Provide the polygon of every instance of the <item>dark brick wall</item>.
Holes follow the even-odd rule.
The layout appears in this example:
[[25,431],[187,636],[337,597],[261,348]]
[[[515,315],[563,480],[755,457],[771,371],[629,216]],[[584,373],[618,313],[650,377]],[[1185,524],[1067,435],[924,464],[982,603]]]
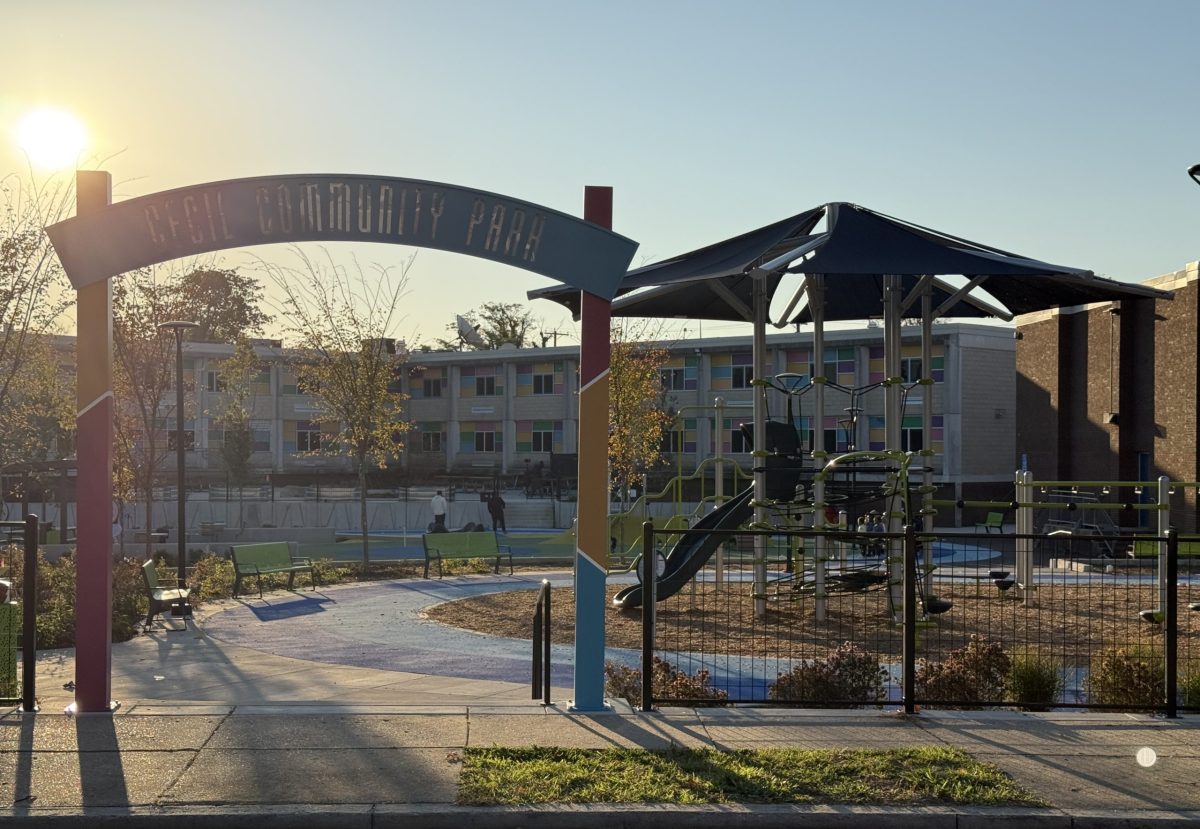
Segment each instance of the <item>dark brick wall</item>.
[[1022,454],[1026,457],[1030,469],[1037,478],[1055,478],[1058,474],[1059,340],[1059,317],[1055,316],[1020,328],[1016,348],[1016,455],[1013,469],[1020,469]]
[[[1157,301],[1155,311],[1159,319],[1155,326],[1155,359],[1152,365],[1156,390],[1154,401],[1155,433],[1153,455],[1155,474],[1181,481],[1196,481],[1200,476],[1197,461],[1197,358],[1197,318],[1198,284],[1194,281],[1175,291],[1174,301]],[[1196,531],[1196,490],[1182,488],[1177,491],[1172,504],[1172,523],[1182,531]]]

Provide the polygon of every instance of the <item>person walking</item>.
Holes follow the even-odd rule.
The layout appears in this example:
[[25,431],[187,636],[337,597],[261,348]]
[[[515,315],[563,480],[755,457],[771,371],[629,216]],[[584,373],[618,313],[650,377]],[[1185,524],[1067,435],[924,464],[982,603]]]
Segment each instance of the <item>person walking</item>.
[[433,516],[433,525],[432,532],[447,532],[446,522],[447,502],[443,495],[442,491],[438,490],[431,500],[431,505]]
[[487,508],[492,520],[493,528],[493,532],[500,531],[507,533],[504,510],[506,506],[505,502],[498,492],[494,491],[489,497],[487,503]]

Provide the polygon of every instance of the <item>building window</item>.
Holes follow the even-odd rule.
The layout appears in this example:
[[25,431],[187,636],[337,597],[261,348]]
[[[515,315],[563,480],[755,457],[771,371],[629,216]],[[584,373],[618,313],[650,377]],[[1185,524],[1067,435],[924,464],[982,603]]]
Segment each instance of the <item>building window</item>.
[[660,447],[660,451],[664,453],[677,453],[682,451],[683,440],[684,436],[680,430],[676,429],[664,430],[662,440]]
[[553,452],[554,431],[535,431],[531,433],[532,443],[532,452]]
[[731,388],[738,389],[743,389],[750,388],[753,377],[753,367],[750,355],[734,355],[732,368],[731,381]]
[[422,380],[422,396],[426,398],[437,398],[442,396],[443,388],[444,378],[430,378]]
[[494,396],[496,392],[495,375],[489,376],[477,376],[475,379],[475,392],[476,396]]
[[251,452],[269,452],[271,448],[271,421],[251,421]]
[[750,453],[752,450],[751,441],[743,432],[739,426],[731,432],[731,439],[730,444],[732,453]]
[[[184,445],[184,450],[190,452],[195,450],[195,433],[193,429],[183,429]],[[168,434],[168,451],[176,451],[176,437],[177,433],[176,430],[170,430]]]
[[475,452],[483,452],[492,453],[496,451],[496,433],[489,431],[487,432],[479,431],[474,432],[475,448]]
[[923,439],[923,430],[919,427],[915,428],[901,428],[901,450],[915,452],[922,450],[924,448]]
[[533,395],[550,395],[554,393],[554,374],[535,374],[533,377]]
[[207,371],[206,376],[205,388],[209,392],[222,392],[226,391],[226,382],[219,372],[215,371]]
[[319,425],[310,421],[297,421],[297,451],[320,451],[322,439]]
[[681,367],[679,368],[668,368],[660,369],[660,374],[664,390],[671,391],[680,391],[685,390],[685,369]]
[[904,382],[911,383],[918,381],[922,378],[922,360],[918,357],[903,357],[901,360],[901,376]]
[[443,436],[441,432],[421,432],[421,448],[423,452],[442,452]]

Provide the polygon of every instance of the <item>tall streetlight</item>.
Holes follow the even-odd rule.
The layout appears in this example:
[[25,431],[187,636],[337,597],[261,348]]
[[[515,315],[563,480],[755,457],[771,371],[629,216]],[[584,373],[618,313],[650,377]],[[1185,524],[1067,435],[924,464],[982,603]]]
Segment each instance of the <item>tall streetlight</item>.
[[1188,170],[1189,176],[1200,186],[1200,163],[1191,165]]
[[[176,348],[176,427],[175,434],[177,469],[177,571],[178,589],[186,591],[186,574],[185,455],[185,448],[183,432],[184,415],[183,364],[182,342],[184,330],[199,328],[198,323],[178,320],[165,322],[157,326],[159,331],[170,331],[174,333]],[[172,615],[178,617],[191,617],[192,609],[187,599],[183,598],[180,602],[172,607]]]

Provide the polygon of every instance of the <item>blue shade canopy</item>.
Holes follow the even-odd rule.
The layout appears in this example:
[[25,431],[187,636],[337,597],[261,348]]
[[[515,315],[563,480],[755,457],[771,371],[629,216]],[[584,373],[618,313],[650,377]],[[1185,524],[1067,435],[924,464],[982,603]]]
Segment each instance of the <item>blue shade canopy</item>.
[[[625,316],[681,317],[696,319],[746,320],[752,278],[766,278],[769,294],[777,289],[783,272],[825,276],[826,320],[864,319],[882,314],[882,276],[901,275],[905,293],[914,289],[922,276],[954,275],[978,280],[978,286],[1004,306],[1001,311],[967,295],[944,316],[1012,316],[1056,307],[1137,298],[1169,298],[1170,294],[1152,288],[1098,277],[1088,270],[1051,264],[932,230],[849,203],[834,202],[680,256],[630,271],[620,284],[613,314]],[[578,313],[579,293],[558,286],[529,293],[530,298],[552,298]],[[939,279],[933,281],[933,303],[940,308],[958,289]],[[807,305],[785,322],[807,322],[813,318]],[[914,303],[903,312],[908,316],[920,316],[919,304]],[[813,233],[820,220],[825,219],[825,230]],[[648,286],[657,286],[636,294],[629,293]]]

